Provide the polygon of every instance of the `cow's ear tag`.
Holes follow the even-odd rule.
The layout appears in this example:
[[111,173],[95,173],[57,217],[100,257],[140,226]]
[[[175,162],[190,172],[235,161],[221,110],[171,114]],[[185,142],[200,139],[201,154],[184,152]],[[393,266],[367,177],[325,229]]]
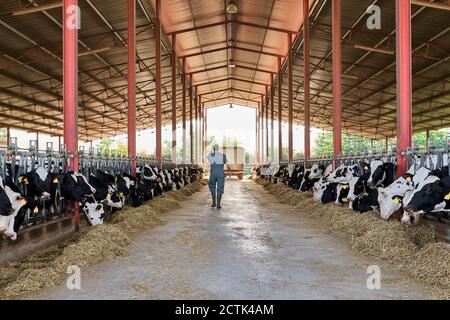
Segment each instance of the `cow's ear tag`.
[[365,165],[364,170],[368,170],[368,167],[366,166]]
[[58,178],[55,178],[53,181],[54,184],[58,183]]
[[23,178],[23,183],[25,184],[29,184],[28,180],[25,176],[25,178]]
[[20,176],[18,178],[18,183],[22,183],[23,178],[24,177]]
[[106,198],[107,201],[110,201],[111,199],[111,194],[108,194]]
[[412,178],[411,180],[411,177],[407,177],[406,180],[406,181],[411,182]]
[[446,200],[450,200],[450,192],[443,198]]
[[396,198],[393,198],[393,202],[397,204],[399,204],[400,200],[398,197],[394,197]]
[[39,212],[39,208],[37,207],[35,207],[33,211],[34,213],[38,213]]

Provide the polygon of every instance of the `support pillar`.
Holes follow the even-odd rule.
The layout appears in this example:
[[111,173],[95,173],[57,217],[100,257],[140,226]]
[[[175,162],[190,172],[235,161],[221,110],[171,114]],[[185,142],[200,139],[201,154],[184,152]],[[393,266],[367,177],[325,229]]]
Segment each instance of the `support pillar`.
[[[63,76],[64,106],[63,110],[64,114],[64,142],[66,146],[66,151],[72,156],[68,170],[78,172],[79,157],[78,156],[78,103],[78,42],[79,14],[79,9],[77,0],[63,0]],[[74,219],[75,231],[79,232],[79,206],[78,202],[74,202]]]
[[293,65],[292,42],[292,34],[288,34],[288,162],[292,164],[293,158],[293,78]]
[[275,143],[274,140],[274,84],[273,86],[274,77],[272,73],[271,76],[271,85],[270,94],[271,114],[271,148],[270,155],[271,161],[275,161],[274,148]]
[[303,0],[303,23],[304,41],[303,45],[304,63],[304,149],[305,161],[309,161],[311,156],[310,149],[310,48],[309,25],[309,0]]
[[183,60],[182,87],[182,163],[186,165],[187,155],[187,150],[186,145],[187,147],[186,126],[186,68],[185,64],[186,60],[184,58]]
[[341,119],[342,115],[341,96],[341,30],[341,0],[332,0],[332,51],[333,73],[333,158],[334,168],[337,168],[337,158],[342,154],[341,137]]
[[193,124],[193,97],[192,78],[192,74],[190,74],[189,77],[189,106],[190,136],[190,163],[194,165],[194,153]]
[[283,78],[281,66],[281,57],[278,57],[278,146],[279,150],[278,151],[278,155],[279,163],[281,163],[283,159],[282,150],[283,146],[282,141],[282,84]]
[[158,163],[160,168],[162,168],[162,148],[161,144],[162,136],[161,131],[162,127],[161,116],[161,24],[160,22],[161,0],[155,0],[155,26],[154,30],[155,34],[155,60],[156,58],[155,67],[155,83],[156,87],[155,92],[155,98],[156,106],[155,110],[156,114],[156,126],[155,130],[156,134],[156,159]]
[[269,103],[268,90],[268,86],[266,86],[265,94],[266,92],[265,99],[265,109],[266,107],[265,114],[265,133],[266,147],[265,151],[266,163],[270,162],[269,155],[269,122],[268,124],[269,116]]
[[260,148],[260,152],[261,162],[264,163],[265,163],[264,141],[265,135],[264,131],[265,129],[264,121],[265,109],[265,105],[264,100],[265,100],[264,96],[261,96],[261,100],[260,109],[261,107],[260,116],[260,129],[261,127],[260,134],[260,139],[261,143]]
[[128,87],[127,85],[128,94],[128,154],[131,161],[131,172],[132,176],[136,176],[136,69],[136,41],[135,37],[136,33],[136,0],[128,0],[128,72]]
[[407,165],[406,156],[402,155],[405,149],[412,146],[412,61],[411,57],[412,53],[411,48],[411,0],[396,0],[396,49],[396,62],[397,94],[397,176],[404,174],[407,170]]
[[256,150],[256,154],[255,156],[257,165],[258,164],[260,164],[260,140],[259,135],[260,125],[259,114],[260,104],[259,102],[256,111]]
[[177,105],[177,87],[176,80],[177,82],[176,61],[176,50],[175,52],[176,44],[176,34],[172,34],[172,51],[171,55],[172,87],[172,126],[172,146],[171,159],[173,163],[177,163]]

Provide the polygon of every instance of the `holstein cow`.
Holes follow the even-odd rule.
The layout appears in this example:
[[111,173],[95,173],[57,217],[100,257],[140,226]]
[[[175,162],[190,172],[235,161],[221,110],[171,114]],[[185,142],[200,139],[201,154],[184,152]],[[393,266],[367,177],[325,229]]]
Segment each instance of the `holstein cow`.
[[310,191],[313,189],[315,183],[319,181],[323,174],[324,170],[323,165],[313,164],[311,168],[305,170],[304,176],[301,182],[300,186],[299,191],[303,192]]
[[369,164],[365,162],[360,162],[360,176],[353,176],[349,183],[349,190],[347,198],[349,205],[349,209],[357,210],[357,207],[359,202],[359,198],[365,194],[367,186],[367,180],[369,179],[371,171]]
[[25,198],[21,196],[21,194],[13,191],[10,187],[3,184],[3,180],[0,176],[0,233],[4,234],[8,239],[13,240],[17,240],[17,231],[19,231],[15,229],[15,219],[18,213],[21,209],[27,202]]
[[426,179],[426,177],[430,174],[430,170],[423,167],[417,170],[417,172],[413,175],[414,169],[412,166],[408,172],[397,179],[392,184],[385,188],[381,187],[378,188],[378,201],[380,209],[381,218],[388,219],[396,212],[402,209],[404,202],[408,200],[412,195],[415,186],[417,186]]
[[321,178],[315,183],[313,189],[312,187],[313,193],[313,199],[317,201],[321,201],[324,192],[326,188],[329,183],[329,179],[333,171],[333,167],[330,163],[325,170]]
[[326,183],[321,186],[323,190],[321,199],[319,200],[323,203],[329,203],[334,202],[337,204],[342,204],[346,202],[349,191],[349,183],[353,177],[358,175],[358,165],[347,166],[341,165],[334,171],[330,174],[328,178]]
[[[436,176],[432,171],[425,179],[414,187],[414,190],[405,202],[405,212],[402,221],[405,223],[410,223],[413,217],[413,222],[417,223],[421,214],[426,213],[450,212],[450,176],[444,176],[441,180],[437,174]],[[439,175],[443,173],[443,171],[439,171]]]
[[379,207],[378,198],[378,187],[386,187],[394,182],[395,164],[390,162],[385,163],[379,159],[371,160],[370,167],[370,176],[365,187],[365,192],[358,198],[358,202],[355,209],[361,213],[372,211]]

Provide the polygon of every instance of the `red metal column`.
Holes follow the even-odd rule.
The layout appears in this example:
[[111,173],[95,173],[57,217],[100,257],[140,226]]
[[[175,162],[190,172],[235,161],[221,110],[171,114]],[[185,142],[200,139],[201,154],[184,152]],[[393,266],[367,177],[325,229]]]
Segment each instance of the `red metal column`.
[[274,139],[274,84],[273,86],[274,76],[272,72],[271,77],[271,85],[270,94],[271,114],[271,148],[270,155],[271,161],[274,161],[275,160],[274,149],[274,144],[275,146]]
[[131,160],[132,169],[131,175],[136,176],[136,72],[135,68],[136,64],[136,42],[135,38],[136,32],[136,0],[128,0],[128,88],[128,153]]
[[[68,153],[72,154],[73,158],[70,162],[70,166],[68,170],[78,172],[78,165],[79,161],[78,154],[78,128],[77,124],[78,106],[78,30],[79,8],[77,4],[77,0],[63,0],[63,76],[64,98],[64,142]],[[79,206],[78,202],[74,202],[74,216],[75,232],[79,231]]]
[[399,176],[407,171],[407,166],[406,157],[401,154],[405,149],[412,146],[412,93],[411,40],[411,4],[410,0],[396,0],[396,66],[397,88],[397,176]]
[[265,130],[266,140],[266,151],[265,149],[266,162],[269,162],[269,128],[268,124],[269,114],[269,107],[268,90],[268,86],[266,86],[265,94],[266,92],[265,99],[265,105],[266,109],[265,114],[265,124],[266,132]]
[[342,115],[341,96],[341,0],[332,0],[332,51],[333,73],[333,144],[334,166],[337,167],[337,157],[341,155],[341,119]]
[[293,66],[292,43],[292,34],[288,34],[288,92],[288,161],[290,164],[293,160],[293,86],[293,80],[292,82],[293,74]]
[[176,36],[174,33],[172,36],[172,52],[171,56],[172,74],[172,154],[171,152],[172,158],[172,162],[177,163],[177,114],[176,110],[177,106],[176,104],[177,100],[176,93],[177,95],[177,86],[176,81],[177,77],[176,70],[176,50],[175,52],[176,44]]
[[187,153],[186,150],[187,141],[186,132],[186,72],[185,74],[186,68],[185,64],[186,60],[184,58],[183,60],[182,87],[182,164],[186,164]]
[[281,163],[283,159],[282,144],[282,84],[283,78],[281,66],[281,57],[279,57],[278,60],[278,146],[279,150],[278,151],[279,155],[278,156],[279,162]]
[[310,54],[309,21],[309,0],[303,0],[303,23],[304,41],[303,45],[304,53],[303,51],[304,57],[304,149],[305,159],[307,162],[310,158]]
[[197,91],[198,91],[197,87],[194,87],[194,159],[196,164],[198,164],[198,100]]
[[257,164],[261,163],[260,162],[259,149],[259,129],[260,131],[259,124],[259,113],[260,103],[258,103],[258,107],[257,105],[255,116],[256,114],[256,150],[255,159]]
[[260,142],[261,140],[260,146],[260,150],[261,162],[264,163],[265,163],[264,141],[265,134],[264,133],[264,108],[265,110],[264,101],[264,96],[261,96],[261,100],[260,105],[261,109],[260,114],[260,129],[261,127],[260,134]]
[[204,114],[203,105],[201,100],[201,96],[199,95],[198,100],[199,98],[198,104],[199,102],[199,133],[199,157],[200,163],[203,163],[203,157],[204,137]]
[[156,88],[155,92],[156,110],[156,129],[155,127],[156,135],[156,158],[158,162],[160,167],[162,167],[162,153],[161,142],[162,138],[161,131],[161,92],[161,26],[160,22],[161,0],[155,0],[155,39],[155,55],[156,59],[155,66],[156,69],[155,74],[156,77],[155,82]]
[[208,135],[207,130],[208,126],[207,125],[207,111],[204,105],[203,104],[204,112],[205,113],[204,116],[205,116],[204,123],[204,137],[205,135],[204,144],[204,158],[206,161],[206,156],[208,151],[207,149],[207,145]]
[[189,78],[189,109],[190,129],[190,160],[191,164],[194,164],[194,155],[193,150],[194,152],[193,145],[194,145],[193,138],[193,95],[192,80],[192,76],[190,73]]

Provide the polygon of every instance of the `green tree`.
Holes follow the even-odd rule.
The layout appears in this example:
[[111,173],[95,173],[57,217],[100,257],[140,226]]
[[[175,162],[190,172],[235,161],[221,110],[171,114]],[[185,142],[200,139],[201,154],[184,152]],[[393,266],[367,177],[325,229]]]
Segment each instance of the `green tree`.
[[237,139],[238,138],[232,138],[224,136],[222,140],[222,147],[238,147],[242,146],[242,142]]
[[99,153],[103,155],[104,154],[108,154],[111,149],[112,143],[113,145],[113,140],[108,138],[105,138],[100,141],[98,148]]

